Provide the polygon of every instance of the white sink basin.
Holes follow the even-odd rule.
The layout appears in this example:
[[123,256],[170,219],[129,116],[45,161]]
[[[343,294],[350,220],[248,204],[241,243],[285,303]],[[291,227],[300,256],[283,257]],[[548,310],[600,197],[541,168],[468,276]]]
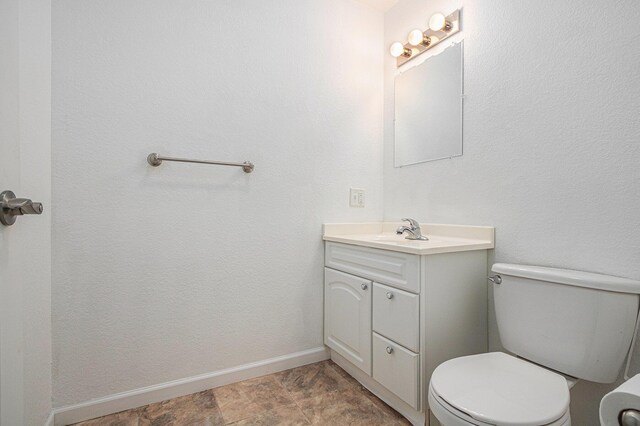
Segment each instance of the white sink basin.
[[345,237],[360,241],[364,243],[385,244],[397,246],[403,246],[415,248],[425,248],[448,242],[452,242],[454,240],[437,236],[433,236],[425,235],[429,240],[413,240],[405,238],[405,235],[398,235],[394,233],[382,233],[380,234],[355,234],[343,236]]
[[[402,235],[392,234],[377,234],[379,235],[374,235],[370,237],[372,241],[388,242],[397,243],[401,243],[407,241],[411,241],[407,239]],[[363,235],[364,238],[368,237],[369,236]]]

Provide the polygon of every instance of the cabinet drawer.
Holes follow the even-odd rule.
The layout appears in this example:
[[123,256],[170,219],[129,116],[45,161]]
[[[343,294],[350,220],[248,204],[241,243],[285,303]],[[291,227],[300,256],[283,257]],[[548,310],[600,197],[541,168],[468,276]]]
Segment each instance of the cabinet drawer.
[[419,356],[397,344],[373,332],[373,378],[407,403],[415,409],[419,410]]
[[339,270],[416,293],[420,292],[420,256],[351,245],[331,242],[327,242],[325,248],[325,266]]
[[373,330],[378,333],[406,347],[414,352],[419,352],[419,295],[400,290],[374,282],[373,295]]

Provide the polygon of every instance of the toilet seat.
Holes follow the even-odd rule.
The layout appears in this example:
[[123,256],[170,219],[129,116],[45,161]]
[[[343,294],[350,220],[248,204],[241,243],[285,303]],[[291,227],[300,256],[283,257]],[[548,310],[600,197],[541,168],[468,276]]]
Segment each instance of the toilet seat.
[[[446,426],[494,426],[496,425],[479,421],[456,409],[445,402],[433,392],[431,386],[428,393],[429,407],[432,412],[440,422],[441,425]],[[568,410],[561,418],[554,422],[545,426],[571,426],[570,412]]]
[[522,426],[561,425],[570,424],[569,407],[569,387],[565,378],[561,375],[531,363],[503,353],[496,352],[453,359],[442,364],[433,372],[429,388],[429,403],[434,414],[446,425],[497,425]]

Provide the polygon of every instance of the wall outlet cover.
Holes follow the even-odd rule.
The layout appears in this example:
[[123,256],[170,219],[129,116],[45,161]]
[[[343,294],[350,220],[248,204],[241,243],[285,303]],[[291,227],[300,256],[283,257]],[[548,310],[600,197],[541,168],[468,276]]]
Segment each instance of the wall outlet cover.
[[350,188],[350,207],[364,208],[365,206],[365,191],[364,189],[354,188]]

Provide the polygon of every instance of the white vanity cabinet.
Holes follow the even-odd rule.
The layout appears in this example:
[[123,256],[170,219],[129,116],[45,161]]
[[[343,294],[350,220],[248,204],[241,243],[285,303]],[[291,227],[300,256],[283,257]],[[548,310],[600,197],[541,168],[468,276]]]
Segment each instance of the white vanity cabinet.
[[324,331],[325,343],[331,350],[332,359],[366,387],[406,417],[414,424],[428,424],[427,386],[432,372],[441,363],[452,358],[487,351],[487,248],[493,247],[493,231],[491,227],[491,242],[484,245],[472,244],[452,248],[448,239],[439,245],[436,240],[419,245],[407,242],[406,247],[424,247],[423,253],[409,253],[391,249],[368,247],[360,241],[349,245],[347,236],[339,235],[334,241],[325,231],[325,282]]

